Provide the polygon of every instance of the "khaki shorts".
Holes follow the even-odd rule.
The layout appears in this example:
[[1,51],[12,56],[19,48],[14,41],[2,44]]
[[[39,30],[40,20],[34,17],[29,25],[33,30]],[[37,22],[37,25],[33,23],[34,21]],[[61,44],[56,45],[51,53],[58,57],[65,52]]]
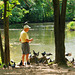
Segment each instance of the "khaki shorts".
[[23,43],[21,45],[22,50],[22,54],[29,54],[30,52],[30,50],[29,43],[27,42]]

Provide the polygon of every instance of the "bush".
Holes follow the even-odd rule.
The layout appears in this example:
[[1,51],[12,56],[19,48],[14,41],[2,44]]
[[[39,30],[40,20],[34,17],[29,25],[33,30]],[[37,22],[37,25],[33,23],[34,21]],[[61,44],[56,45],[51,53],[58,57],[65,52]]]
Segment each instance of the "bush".
[[24,9],[21,9],[17,7],[15,7],[12,11],[12,15],[10,15],[9,20],[10,23],[16,23],[23,22],[22,18],[25,16],[23,15],[30,12]]
[[70,30],[71,29],[75,29],[75,21],[72,21],[67,24],[67,28]]

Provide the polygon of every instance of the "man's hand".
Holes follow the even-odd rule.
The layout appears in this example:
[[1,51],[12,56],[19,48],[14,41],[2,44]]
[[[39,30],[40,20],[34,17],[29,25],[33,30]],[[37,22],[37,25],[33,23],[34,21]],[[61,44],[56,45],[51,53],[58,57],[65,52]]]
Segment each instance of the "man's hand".
[[32,41],[33,41],[33,38],[29,39]]
[[21,41],[21,39],[18,40]]

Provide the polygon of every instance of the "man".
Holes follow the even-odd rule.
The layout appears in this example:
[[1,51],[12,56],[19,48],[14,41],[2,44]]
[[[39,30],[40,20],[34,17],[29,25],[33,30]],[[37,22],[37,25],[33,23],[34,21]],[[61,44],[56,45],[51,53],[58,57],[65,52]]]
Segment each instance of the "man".
[[30,40],[28,34],[27,33],[31,27],[30,28],[27,24],[26,26],[25,24],[24,29],[20,34],[20,38],[19,41],[21,41],[22,45],[21,44],[22,52],[22,65],[24,65],[24,58],[26,54],[26,62],[28,62],[28,58],[30,51],[29,42],[34,40],[31,38]]

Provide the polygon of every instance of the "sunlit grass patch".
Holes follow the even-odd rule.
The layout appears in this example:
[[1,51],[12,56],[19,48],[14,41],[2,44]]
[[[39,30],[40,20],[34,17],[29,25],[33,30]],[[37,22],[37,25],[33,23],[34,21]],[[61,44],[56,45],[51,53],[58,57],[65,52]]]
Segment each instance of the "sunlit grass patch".
[[0,63],[2,63],[1,58],[0,56]]

